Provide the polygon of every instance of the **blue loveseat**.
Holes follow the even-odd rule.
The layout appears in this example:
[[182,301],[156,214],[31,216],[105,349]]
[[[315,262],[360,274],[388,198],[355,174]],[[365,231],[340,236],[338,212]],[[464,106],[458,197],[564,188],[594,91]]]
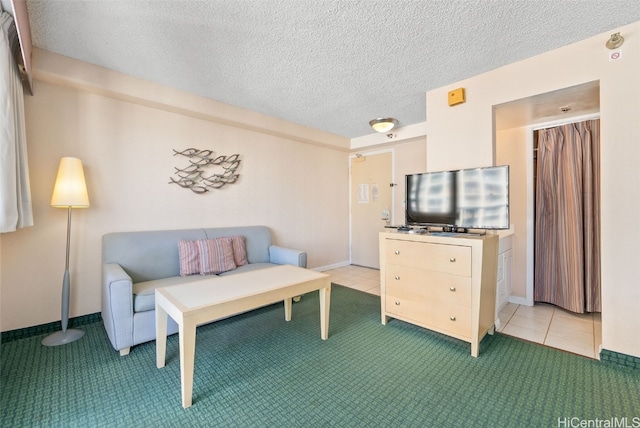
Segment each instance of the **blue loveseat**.
[[[102,318],[108,336],[113,347],[123,356],[129,354],[131,346],[155,340],[155,288],[183,283],[201,279],[201,274],[181,277],[178,250],[178,242],[182,240],[192,241],[238,235],[244,236],[248,263],[218,275],[231,275],[251,270],[260,269],[277,264],[290,264],[306,268],[307,254],[304,252],[273,245],[270,229],[264,226],[233,227],[110,233],[102,237]],[[178,325],[169,318],[168,335],[178,332]]]

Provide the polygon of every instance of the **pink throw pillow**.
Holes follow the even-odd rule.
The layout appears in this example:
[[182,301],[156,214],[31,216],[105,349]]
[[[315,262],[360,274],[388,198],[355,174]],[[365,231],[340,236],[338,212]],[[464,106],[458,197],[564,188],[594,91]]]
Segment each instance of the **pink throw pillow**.
[[201,275],[216,274],[236,269],[236,265],[234,261],[232,239],[229,237],[214,238],[216,239],[198,240],[197,243],[199,252],[200,272]]
[[178,246],[180,270],[180,276],[186,276],[200,273],[199,251],[198,246],[196,241],[187,241],[183,240],[178,242]]
[[242,266],[248,264],[247,254],[246,249],[245,237],[240,235],[230,237],[232,238],[232,244],[234,257],[234,261],[237,266]]

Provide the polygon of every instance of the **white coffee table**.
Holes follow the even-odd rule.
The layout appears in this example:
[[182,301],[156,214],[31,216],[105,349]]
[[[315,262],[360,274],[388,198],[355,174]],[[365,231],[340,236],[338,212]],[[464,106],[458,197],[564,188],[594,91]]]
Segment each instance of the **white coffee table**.
[[158,369],[164,367],[166,355],[167,315],[171,316],[179,326],[180,364],[181,376],[182,404],[184,408],[191,406],[192,398],[195,352],[196,326],[284,300],[285,320],[291,321],[292,298],[319,289],[321,338],[326,341],[328,334],[331,284],[329,275],[290,265],[281,265],[272,267],[220,277],[216,276],[206,277],[199,281],[159,288],[155,292],[156,330],[156,361]]

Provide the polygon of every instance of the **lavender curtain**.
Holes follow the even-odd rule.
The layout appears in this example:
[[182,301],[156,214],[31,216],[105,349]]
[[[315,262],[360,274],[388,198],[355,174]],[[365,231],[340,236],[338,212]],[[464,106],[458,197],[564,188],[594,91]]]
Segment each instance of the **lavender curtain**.
[[536,215],[534,301],[552,303],[575,313],[601,312],[600,280],[600,120],[590,120],[539,131],[536,201]]
[[11,232],[24,227],[33,225],[33,219],[27,157],[26,136],[24,114],[24,100],[22,83],[15,56],[19,49],[19,43],[15,25],[12,17],[6,12],[0,12],[0,233]]

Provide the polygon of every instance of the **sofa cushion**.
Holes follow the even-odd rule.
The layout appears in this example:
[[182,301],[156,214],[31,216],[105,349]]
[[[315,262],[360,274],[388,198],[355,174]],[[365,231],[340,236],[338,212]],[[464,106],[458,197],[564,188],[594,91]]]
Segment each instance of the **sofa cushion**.
[[268,263],[250,263],[245,265],[236,267],[237,269],[216,275],[221,277],[226,276],[232,275],[244,272],[246,272],[277,266],[276,264]]
[[[143,312],[155,309],[155,289],[161,287],[189,283],[205,279],[201,275],[184,277],[177,276],[136,283],[133,284],[133,299],[134,313]],[[220,274],[219,276],[224,276],[271,267],[277,265],[269,263],[254,263],[241,266],[234,270]],[[214,277],[213,275],[206,278],[207,279]]]
[[242,266],[248,264],[246,245],[245,241],[245,237],[240,235],[236,235],[231,237],[232,241],[234,260],[236,266]]
[[239,226],[237,227],[226,227],[208,228],[204,229],[206,235],[206,239],[213,239],[219,237],[240,235],[245,237],[245,241],[247,254],[247,259],[249,264],[256,263],[266,263],[270,262],[269,248],[272,244],[271,230],[265,226]]
[[205,279],[201,276],[197,275],[198,276],[190,276],[186,277],[176,276],[136,283],[133,284],[133,312],[143,312],[153,310],[155,309],[155,289],[161,287],[182,284],[201,280]]
[[231,237],[221,237],[213,239],[199,240],[197,242],[199,254],[200,270],[200,275],[216,274],[236,269],[233,252],[233,246]]
[[199,253],[197,241],[192,241],[182,240],[178,242],[178,248],[180,271],[180,275],[182,277],[200,273],[200,268]]

